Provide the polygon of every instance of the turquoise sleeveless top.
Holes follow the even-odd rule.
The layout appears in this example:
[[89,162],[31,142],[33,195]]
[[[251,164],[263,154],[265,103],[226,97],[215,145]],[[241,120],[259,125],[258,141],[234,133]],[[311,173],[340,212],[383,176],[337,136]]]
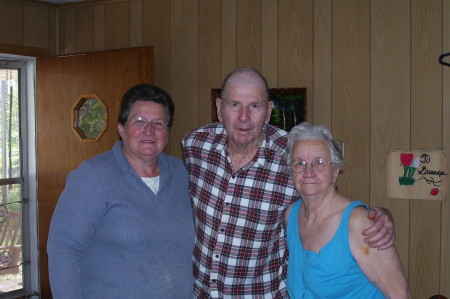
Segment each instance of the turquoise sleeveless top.
[[301,298],[347,298],[351,299],[360,298],[385,298],[381,292],[369,281],[360,268],[352,255],[348,238],[348,229],[349,217],[353,209],[358,206],[366,206],[360,201],[354,201],[349,204],[342,215],[341,222],[337,231],[333,238],[318,253],[310,251],[304,249],[301,241],[298,226],[298,213],[303,199],[299,199],[292,207],[289,216],[286,236],[289,251],[287,281],[287,287],[290,298],[294,299]]

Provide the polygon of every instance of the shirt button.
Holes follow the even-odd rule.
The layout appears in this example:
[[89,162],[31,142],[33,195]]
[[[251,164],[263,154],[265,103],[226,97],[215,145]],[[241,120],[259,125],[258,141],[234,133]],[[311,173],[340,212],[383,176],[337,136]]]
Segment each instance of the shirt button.
[[214,256],[217,258],[219,258],[219,255],[217,254]]
[[214,279],[212,281],[213,283],[217,283],[215,282],[218,280]]

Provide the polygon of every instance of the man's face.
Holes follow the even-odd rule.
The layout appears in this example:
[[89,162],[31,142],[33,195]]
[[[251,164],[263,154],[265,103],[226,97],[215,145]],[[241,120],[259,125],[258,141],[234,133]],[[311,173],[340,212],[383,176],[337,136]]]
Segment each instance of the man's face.
[[261,86],[256,84],[241,84],[235,83],[230,84],[226,99],[217,98],[216,102],[218,118],[224,125],[228,136],[229,146],[239,148],[257,148],[261,139],[263,126],[269,122],[272,110],[273,102],[269,102],[264,98],[264,94]]

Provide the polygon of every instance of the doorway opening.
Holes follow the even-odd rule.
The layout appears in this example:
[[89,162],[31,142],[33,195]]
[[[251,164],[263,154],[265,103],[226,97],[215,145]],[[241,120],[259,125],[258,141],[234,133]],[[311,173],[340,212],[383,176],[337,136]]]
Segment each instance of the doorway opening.
[[35,119],[35,58],[29,57],[0,54],[0,298],[11,298],[24,295],[28,298],[37,297],[39,292],[38,263],[37,205]]

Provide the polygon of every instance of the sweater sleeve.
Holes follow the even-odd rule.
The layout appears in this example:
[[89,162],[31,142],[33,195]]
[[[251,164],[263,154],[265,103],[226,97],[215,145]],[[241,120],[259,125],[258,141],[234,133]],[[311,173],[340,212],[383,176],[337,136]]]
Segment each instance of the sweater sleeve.
[[68,299],[82,298],[82,290],[80,270],[80,266],[82,261],[85,256],[92,238],[100,221],[104,214],[106,206],[106,200],[103,199],[99,182],[99,176],[93,168],[86,163],[82,163],[80,167],[69,174],[66,181],[66,185],[59,199],[51,221],[47,247],[48,256],[49,276],[53,297],[57,299],[61,298]]

